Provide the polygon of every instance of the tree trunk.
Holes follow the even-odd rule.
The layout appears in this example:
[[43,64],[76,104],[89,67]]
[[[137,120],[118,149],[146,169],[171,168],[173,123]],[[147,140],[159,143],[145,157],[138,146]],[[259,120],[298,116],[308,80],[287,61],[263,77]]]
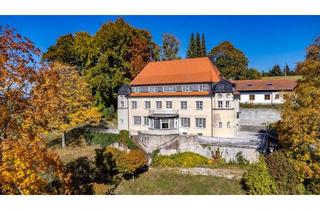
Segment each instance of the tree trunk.
[[67,132],[63,131],[62,136],[62,147],[64,148],[66,145],[66,133]]

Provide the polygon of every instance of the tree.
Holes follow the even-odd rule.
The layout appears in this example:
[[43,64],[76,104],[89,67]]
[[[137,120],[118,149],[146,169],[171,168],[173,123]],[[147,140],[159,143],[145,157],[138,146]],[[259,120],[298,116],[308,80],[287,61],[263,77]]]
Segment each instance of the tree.
[[37,79],[37,66],[36,59],[40,54],[40,50],[36,48],[28,38],[24,37],[17,33],[11,28],[7,26],[3,27],[0,27],[0,138],[6,138],[17,137],[21,128],[21,122],[24,117],[24,112],[30,105],[29,100],[31,87]]
[[0,27],[0,125],[0,194],[40,194],[53,193],[51,194],[69,193],[68,182],[68,175],[63,172],[61,163],[57,156],[48,151],[44,142],[37,133],[33,132],[33,129],[26,129],[24,124],[28,114],[33,114],[31,110],[33,105],[31,101],[34,86],[39,80],[39,63],[36,62],[40,52],[27,37],[23,37],[11,28],[7,27]]
[[317,49],[315,49],[317,42],[307,48],[306,59],[297,65],[298,72],[303,75],[303,79],[298,81],[298,85],[292,93],[286,96],[286,101],[283,108],[282,115],[282,119],[278,130],[279,134],[279,142],[285,152],[285,155],[292,160],[295,166],[298,170],[301,178],[308,180],[319,179],[320,175],[320,165],[319,161],[320,157],[320,112],[319,108],[320,104],[320,92],[319,88],[320,84],[320,57],[316,55]]
[[205,40],[205,36],[202,32],[201,45],[201,56],[203,57],[207,55],[207,52]]
[[286,64],[283,70],[284,75],[287,76],[292,75],[293,72],[291,72],[290,67]]
[[243,52],[236,48],[229,42],[228,41],[224,41],[217,46],[212,49],[209,54],[213,61],[226,79],[244,79],[247,77],[248,71],[248,60],[246,57]]
[[67,130],[76,126],[93,123],[97,123],[101,120],[101,115],[98,108],[93,106],[91,93],[87,83],[79,74],[77,70],[73,67],[67,66],[56,62],[51,65],[42,69],[40,73],[40,79],[33,89],[31,99],[32,107],[33,108],[27,111],[24,127],[29,130],[34,130],[35,133],[43,134],[54,131],[60,131],[62,134],[62,146],[65,146],[65,133]]
[[192,58],[196,57],[196,42],[194,36],[194,35],[192,32],[190,39],[188,48],[187,52],[187,56],[188,58]]
[[277,64],[276,66],[275,64],[269,72],[269,76],[282,76],[283,74],[281,69],[279,65]]
[[250,68],[248,71],[248,74],[247,79],[253,80],[256,79],[261,79],[261,74],[258,70],[254,68]]
[[170,34],[164,34],[162,38],[161,58],[163,60],[170,60],[179,59],[178,54],[180,42],[174,36]]
[[111,105],[116,106],[116,93],[122,84],[127,84],[136,76],[149,61],[159,60],[159,47],[153,42],[151,34],[148,31],[135,28],[120,18],[113,22],[104,23],[94,36],[90,36],[88,33],[80,32],[73,34],[60,37],[55,45],[50,47],[47,52],[43,55],[43,59],[49,61],[58,61],[71,66],[76,66],[87,79],[95,99],[95,103],[104,109],[110,107]]
[[202,50],[201,43],[200,34],[198,31],[196,34],[195,45],[196,43],[196,49],[195,47],[196,52],[195,57],[201,57],[202,55]]
[[2,157],[0,163],[0,194],[21,194],[25,195],[44,194],[70,194],[70,175],[64,173],[61,161],[60,161],[58,156],[50,152],[48,152],[46,143],[44,144],[43,140],[37,137],[29,137],[25,136],[18,139],[7,139],[1,143]]

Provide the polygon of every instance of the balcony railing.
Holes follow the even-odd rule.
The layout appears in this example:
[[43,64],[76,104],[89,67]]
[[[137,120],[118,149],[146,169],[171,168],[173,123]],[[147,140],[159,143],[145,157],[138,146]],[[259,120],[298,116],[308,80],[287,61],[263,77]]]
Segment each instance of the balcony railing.
[[149,110],[149,115],[156,114],[178,114],[178,110],[166,109],[162,109],[160,110]]
[[149,129],[148,131],[144,131],[142,132],[146,134],[159,135],[166,135],[179,134],[178,129]]

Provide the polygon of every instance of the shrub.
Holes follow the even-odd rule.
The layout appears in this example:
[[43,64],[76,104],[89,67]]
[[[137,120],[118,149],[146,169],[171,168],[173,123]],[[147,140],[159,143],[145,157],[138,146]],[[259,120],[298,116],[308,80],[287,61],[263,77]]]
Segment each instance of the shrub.
[[91,143],[98,145],[101,145],[103,147],[109,146],[111,144],[118,141],[118,135],[116,134],[104,133],[100,133],[93,132],[90,136]]
[[83,158],[78,158],[78,159],[67,164],[65,167],[66,172],[71,174],[71,193],[76,195],[83,194],[93,194],[93,190],[91,185],[90,183],[94,180],[95,176],[95,170],[93,162],[91,161],[86,157],[81,157]]
[[[97,154],[96,162],[99,162],[101,167],[105,168],[108,172],[111,169],[113,169],[113,175],[117,173],[121,173],[125,177],[129,176],[133,176],[142,168],[147,164],[147,159],[143,152],[139,150],[132,150],[128,153],[119,150],[115,148],[108,147],[102,150],[104,151],[101,154],[100,150]],[[97,158],[103,160],[97,161]]]
[[247,194],[260,195],[271,194],[275,194],[277,193],[275,181],[273,179],[270,175],[265,161],[263,157],[260,157],[260,159],[258,163],[251,165],[251,166],[248,171],[243,176],[242,180],[243,188],[249,193]]
[[138,149],[138,148],[134,142],[132,140],[129,134],[129,131],[123,130],[122,129],[119,133],[118,138],[118,142],[123,144],[127,146],[130,149]]
[[306,180],[306,187],[308,192],[312,194],[320,195],[320,179],[312,179],[310,180]]
[[155,166],[168,167],[185,167],[189,168],[190,167],[194,167],[208,164],[209,163],[209,159],[205,157],[195,153],[189,152],[182,152],[184,153],[180,153],[168,156],[156,155],[153,160],[153,165]]
[[242,152],[238,152],[236,155],[236,160],[238,164],[243,165],[248,165],[249,163],[249,161],[244,158]]
[[111,120],[115,118],[116,116],[116,114],[115,109],[113,105],[109,106],[111,107],[104,108],[102,112],[104,117],[105,117],[106,120]]
[[293,163],[287,158],[285,156],[280,150],[269,155],[266,160],[269,172],[271,176],[272,176],[276,183],[277,190],[279,194],[303,194],[305,191],[304,187],[301,181],[300,180],[298,173],[295,169]]

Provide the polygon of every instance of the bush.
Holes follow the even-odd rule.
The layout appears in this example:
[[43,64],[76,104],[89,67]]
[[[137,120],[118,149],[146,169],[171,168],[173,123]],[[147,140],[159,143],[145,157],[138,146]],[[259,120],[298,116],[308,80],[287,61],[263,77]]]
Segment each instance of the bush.
[[119,134],[104,133],[100,133],[94,132],[89,135],[89,141],[94,144],[99,145],[103,147],[106,147],[112,144],[113,143],[118,142],[122,144],[127,146],[130,149],[136,149],[138,148],[132,140],[130,136],[129,137],[129,132],[124,130],[121,130]]
[[111,120],[115,118],[116,116],[116,114],[115,109],[113,105],[109,106],[111,107],[104,108],[102,112],[104,117],[105,117],[106,120]]
[[249,161],[244,158],[242,152],[238,152],[236,155],[236,160],[238,164],[243,165],[248,165],[249,163]]
[[287,158],[285,156],[280,150],[269,155],[266,160],[269,172],[271,176],[272,176],[276,183],[277,190],[279,194],[304,194],[305,190],[303,185],[301,181],[300,180],[298,173],[295,169],[293,163]]
[[306,185],[307,191],[311,194],[320,195],[320,179],[312,179],[310,180],[306,180]]
[[265,161],[263,157],[260,157],[260,159],[258,163],[251,165],[251,166],[248,171],[243,176],[242,181],[243,187],[247,192],[248,194],[257,195],[273,194],[277,194],[276,186],[275,182],[268,172],[268,169]]
[[167,167],[184,167],[188,168],[193,167],[205,165],[209,163],[210,161],[209,159],[205,157],[195,153],[189,152],[182,152],[184,153],[180,153],[168,156],[156,155],[153,160],[153,164],[154,166]]

